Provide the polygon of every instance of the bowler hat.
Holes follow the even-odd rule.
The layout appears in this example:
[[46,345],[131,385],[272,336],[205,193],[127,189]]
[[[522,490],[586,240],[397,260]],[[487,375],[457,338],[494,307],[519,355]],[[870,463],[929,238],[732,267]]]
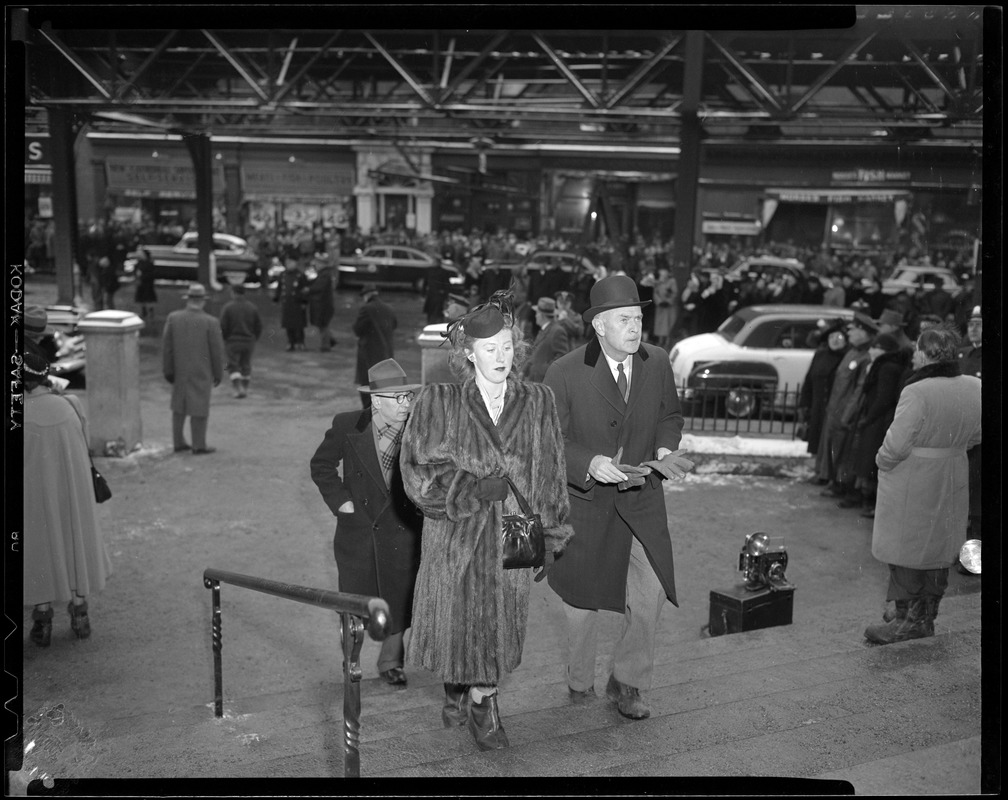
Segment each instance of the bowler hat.
[[878,325],[893,325],[899,328],[903,327],[905,325],[903,316],[900,312],[890,309],[885,309],[882,313],[878,320]]
[[640,301],[636,283],[627,275],[610,275],[596,282],[592,287],[590,293],[590,300],[591,306],[583,313],[582,317],[585,323],[590,323],[598,313],[611,309],[635,306],[641,307],[649,305],[651,301]]
[[421,389],[423,384],[408,383],[406,374],[400,365],[395,360],[390,358],[373,365],[368,371],[369,385],[358,387],[358,391],[369,393],[394,393],[404,391],[413,391]]
[[48,326],[48,316],[46,311],[43,307],[36,305],[30,305],[25,308],[24,315],[24,329],[26,334],[41,336],[52,332],[53,329]]
[[187,292],[181,296],[185,299],[206,299],[207,295],[205,287],[200,283],[192,283],[188,288]]

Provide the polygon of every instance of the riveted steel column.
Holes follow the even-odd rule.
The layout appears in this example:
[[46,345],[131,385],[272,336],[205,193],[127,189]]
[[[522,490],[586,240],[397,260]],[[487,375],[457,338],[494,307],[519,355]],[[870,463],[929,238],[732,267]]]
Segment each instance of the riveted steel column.
[[53,211],[55,232],[54,253],[57,293],[57,304],[72,304],[75,294],[73,265],[75,261],[77,234],[77,208],[74,145],[76,134],[74,128],[74,114],[70,109],[51,109],[47,111],[51,148]]
[[344,690],[344,777],[360,777],[359,741],[360,737],[360,711],[361,707],[360,692],[361,669],[359,659],[364,637],[364,626],[360,618],[348,613],[341,613],[341,626],[343,650]]
[[680,151],[675,193],[676,203],[673,255],[674,259],[673,274],[681,290],[685,288],[691,266],[696,224],[696,213],[701,153],[701,125],[697,114],[702,88],[704,31],[688,31],[686,35],[683,86],[683,103],[681,109]]
[[212,290],[214,281],[210,272],[210,258],[213,247],[212,239],[213,229],[212,196],[213,189],[212,180],[212,155],[210,137],[205,134],[187,134],[183,137],[194,166],[196,198],[196,223],[198,234],[198,259],[197,278],[208,290]]

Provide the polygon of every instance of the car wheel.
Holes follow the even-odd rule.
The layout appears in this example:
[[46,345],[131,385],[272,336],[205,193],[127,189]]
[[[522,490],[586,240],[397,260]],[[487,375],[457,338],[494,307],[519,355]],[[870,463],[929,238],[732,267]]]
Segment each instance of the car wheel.
[[753,389],[744,387],[734,387],[729,389],[725,399],[725,411],[728,416],[734,418],[748,418],[752,416],[756,410],[758,404],[756,394]]

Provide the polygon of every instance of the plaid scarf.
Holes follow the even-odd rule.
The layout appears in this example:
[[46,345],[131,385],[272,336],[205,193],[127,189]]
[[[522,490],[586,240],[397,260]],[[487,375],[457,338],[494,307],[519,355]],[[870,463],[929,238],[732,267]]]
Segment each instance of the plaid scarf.
[[388,424],[378,429],[379,459],[383,471],[387,473],[391,472],[398,458],[404,425],[396,426]]

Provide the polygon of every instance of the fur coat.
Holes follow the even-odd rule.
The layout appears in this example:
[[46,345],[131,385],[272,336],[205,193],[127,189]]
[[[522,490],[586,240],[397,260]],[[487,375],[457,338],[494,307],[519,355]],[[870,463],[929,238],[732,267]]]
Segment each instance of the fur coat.
[[552,392],[543,385],[523,382],[510,375],[501,416],[494,426],[472,376],[462,384],[428,384],[415,399],[404,434],[400,457],[404,489],[424,514],[420,565],[414,594],[412,635],[407,658],[414,665],[428,669],[450,683],[493,685],[520,664],[526,628],[531,569],[503,570],[501,548],[502,514],[520,513],[511,491],[504,502],[479,500],[475,495],[478,479],[507,474],[542,520],[549,550],[560,553],[574,532],[567,522],[569,503],[565,480],[564,446]]
[[957,362],[949,361],[926,365],[913,373],[901,392],[893,421],[876,456],[879,481],[872,539],[872,555],[882,562],[922,570],[946,568],[952,564],[966,535],[969,503],[967,450],[981,442],[981,380],[974,377],[960,375]]

